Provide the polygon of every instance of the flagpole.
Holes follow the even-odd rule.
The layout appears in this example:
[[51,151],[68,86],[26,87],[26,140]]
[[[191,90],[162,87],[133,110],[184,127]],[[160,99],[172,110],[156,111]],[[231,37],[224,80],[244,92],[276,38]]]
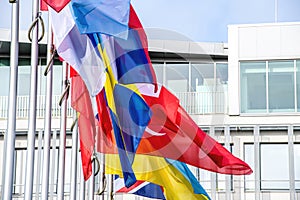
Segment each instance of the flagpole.
[[51,27],[51,19],[48,14],[48,29],[47,60],[48,66],[50,70],[47,70],[47,78],[46,99],[45,111],[44,138],[44,149],[43,162],[42,183],[42,199],[48,200],[49,186],[49,176],[50,154],[51,132],[51,127],[52,105],[52,98],[53,76],[53,72],[52,68],[53,64],[53,60],[51,58],[54,53],[53,44],[53,35]]
[[[27,142],[27,158],[26,167],[25,190],[25,200],[31,200],[32,198],[33,183],[34,167],[34,157],[35,147],[36,125],[36,115],[37,93],[37,83],[38,51],[38,23],[35,23],[32,32],[31,55],[31,73],[30,96],[30,101],[29,120]],[[39,0],[33,0],[33,6],[32,21],[36,20],[39,16]]]
[[8,127],[7,131],[5,135],[5,140],[6,148],[4,149],[5,153],[5,162],[3,170],[2,175],[4,181],[3,186],[4,186],[3,193],[3,199],[12,199],[13,174],[14,159],[15,147],[15,142],[16,120],[16,105],[17,89],[18,67],[19,41],[19,2],[18,0],[12,4],[12,8],[11,37],[11,42],[10,65],[10,89],[9,96],[8,119]]
[[108,187],[107,196],[107,200],[113,200],[113,177],[114,179],[113,175],[109,174],[108,177]]
[[[70,200],[76,200],[77,184],[77,169],[78,145],[78,125],[76,121],[75,123],[72,132],[72,161],[71,178],[71,185]],[[73,118],[74,122],[77,118],[76,113],[76,111],[74,111]]]
[[[63,95],[67,95],[64,100],[61,106],[61,122],[59,144],[60,142],[59,149],[59,160],[58,179],[58,186],[57,199],[59,200],[63,200],[64,198],[64,189],[65,169],[65,159],[66,139],[66,128],[67,108],[67,98],[68,94],[64,93]],[[65,89],[67,89],[68,73],[68,64],[65,62],[63,62],[63,81],[64,79],[63,89],[65,92],[69,92]]]

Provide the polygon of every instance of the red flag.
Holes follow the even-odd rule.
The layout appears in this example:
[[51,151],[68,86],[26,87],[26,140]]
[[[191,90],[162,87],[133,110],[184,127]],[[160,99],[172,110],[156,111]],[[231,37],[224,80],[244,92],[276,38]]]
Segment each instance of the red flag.
[[40,0],[40,10],[43,11],[48,11],[48,7],[46,2],[44,0]]
[[92,164],[91,157],[93,153],[95,142],[95,135],[96,131],[95,124],[95,119],[92,107],[92,105],[89,93],[83,81],[80,76],[74,76],[72,79],[71,103],[73,108],[80,113],[78,120],[78,125],[80,137],[80,146],[84,179],[87,180],[91,176],[92,172]]
[[[43,8],[45,8],[45,4],[44,6],[45,3],[55,10],[56,12],[60,12],[70,1],[71,0],[41,0],[41,7],[43,3]],[[41,9],[42,11],[42,6]]]
[[233,155],[225,148],[207,134],[201,130],[198,126],[180,105],[178,99],[165,88],[162,86],[158,97],[147,94],[142,94],[147,103],[151,107],[152,117],[136,153],[161,156],[181,161],[194,166],[219,173],[240,175],[245,174],[251,174],[252,172],[251,168],[243,161]]

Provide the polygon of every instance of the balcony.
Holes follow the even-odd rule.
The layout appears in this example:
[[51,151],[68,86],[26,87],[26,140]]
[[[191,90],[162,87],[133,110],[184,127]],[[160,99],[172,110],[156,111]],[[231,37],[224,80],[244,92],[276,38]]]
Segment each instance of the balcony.
[[[16,113],[16,117],[17,119],[21,119],[28,118],[29,114],[29,104],[30,100],[29,96],[18,96],[17,99]],[[45,116],[45,99],[46,95],[38,95],[37,98],[37,104],[36,117],[39,118],[44,118]],[[9,99],[8,101],[8,96],[0,96],[0,119],[6,119],[8,116],[8,105]],[[52,118],[56,118],[60,117],[61,113],[60,111],[60,107],[58,103],[60,98],[60,95],[54,95],[52,101]],[[72,117],[72,113],[73,109],[71,107],[71,103],[69,99],[67,102],[67,115],[68,117]]]
[[[227,92],[182,92],[174,94],[179,98],[181,104],[186,110],[190,114],[198,115],[200,114],[204,114],[227,113]],[[17,99],[16,118],[21,119],[28,118],[29,112],[29,103],[30,99],[29,96],[18,96]],[[45,95],[39,95],[37,98],[37,107],[36,118],[45,118]],[[8,96],[0,96],[0,119],[6,119],[8,116]],[[54,94],[52,102],[52,117],[56,118],[60,117],[60,107],[58,104],[60,96]],[[68,117],[72,117],[72,112],[71,103],[68,99],[67,114]]]

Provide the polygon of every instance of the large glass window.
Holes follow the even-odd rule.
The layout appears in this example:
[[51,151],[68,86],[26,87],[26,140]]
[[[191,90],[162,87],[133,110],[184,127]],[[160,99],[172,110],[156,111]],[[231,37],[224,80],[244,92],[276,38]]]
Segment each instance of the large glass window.
[[157,78],[157,82],[161,84],[163,84],[163,73],[164,75],[163,70],[164,64],[162,63],[153,63],[153,67]]
[[[244,147],[244,159],[247,164],[252,168],[250,169],[254,169],[254,144],[245,144]],[[255,188],[255,177],[253,172],[251,175],[246,175],[245,178],[245,190],[252,190],[252,192]]]
[[277,61],[275,62],[269,62],[268,69],[269,74],[268,72],[268,77],[269,109],[270,112],[282,112],[295,111],[294,94],[294,62],[292,61]]
[[288,145],[286,144],[261,144],[261,189],[289,189],[289,170],[288,149]]
[[1,66],[1,62],[0,64],[0,78],[1,82],[0,87],[0,96],[8,96],[9,92],[9,84],[10,70],[9,66]]
[[212,93],[214,88],[215,83],[214,74],[214,65],[213,63],[209,63],[207,64],[192,64],[191,69],[191,91],[201,92]]
[[296,63],[296,89],[297,93],[296,91],[297,101],[297,110],[299,113],[300,109],[300,60],[297,60]]
[[240,82],[241,86],[241,112],[244,113],[262,112],[266,112],[266,67],[265,62],[252,62],[248,63],[240,63],[241,74],[241,78]]
[[166,85],[171,91],[176,92],[188,92],[189,90],[189,64],[187,63],[167,63],[166,68]]
[[[300,71],[299,73],[300,61],[287,60],[283,61],[272,61],[250,62],[240,62],[240,86],[241,113],[261,113],[296,112],[300,107]],[[295,71],[294,63],[298,63]]]
[[[261,143],[260,146],[260,175],[261,179],[260,182],[260,186],[262,190],[288,190],[290,186],[289,183],[290,179],[289,174],[289,162],[288,145],[287,143],[283,144],[269,143]],[[294,159],[295,181],[295,187],[297,190],[300,189],[300,144],[296,143],[294,146]],[[244,144],[244,159],[247,164],[249,164],[252,169],[254,169],[254,144]],[[245,190],[255,190],[255,178],[254,174],[245,176]]]

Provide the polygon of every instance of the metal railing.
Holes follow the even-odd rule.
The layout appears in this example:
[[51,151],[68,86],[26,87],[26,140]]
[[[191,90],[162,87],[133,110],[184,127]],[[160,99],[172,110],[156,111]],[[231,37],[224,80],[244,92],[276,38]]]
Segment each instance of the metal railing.
[[227,93],[223,92],[183,92],[179,93],[175,93],[175,94],[179,99],[181,104],[189,114],[204,114],[227,113]]
[[[206,114],[223,113],[227,113],[227,92],[183,92],[174,94],[179,98],[181,104],[186,110],[189,114]],[[16,118],[28,118],[29,110],[29,96],[18,96],[17,99]],[[37,100],[37,118],[45,118],[45,95],[38,95]],[[0,96],[0,118],[8,118],[8,109],[7,111],[9,101],[8,96]],[[52,102],[52,117],[60,117],[60,107],[58,104],[60,96],[54,94]],[[72,112],[71,103],[72,102],[68,101],[68,105],[67,114],[68,117],[72,117]]]
[[[18,96],[17,98],[16,113],[16,118],[28,118],[29,110],[29,96]],[[38,95],[37,98],[37,110],[36,114],[37,118],[44,118],[45,116],[45,95]],[[2,118],[6,119],[8,116],[8,103],[9,101],[8,96],[0,96],[0,118]],[[52,116],[53,118],[60,117],[61,113],[59,104],[58,104],[60,97],[60,95],[53,95],[52,106]],[[71,103],[72,102],[68,101],[67,115],[68,117],[72,117],[72,112]]]

